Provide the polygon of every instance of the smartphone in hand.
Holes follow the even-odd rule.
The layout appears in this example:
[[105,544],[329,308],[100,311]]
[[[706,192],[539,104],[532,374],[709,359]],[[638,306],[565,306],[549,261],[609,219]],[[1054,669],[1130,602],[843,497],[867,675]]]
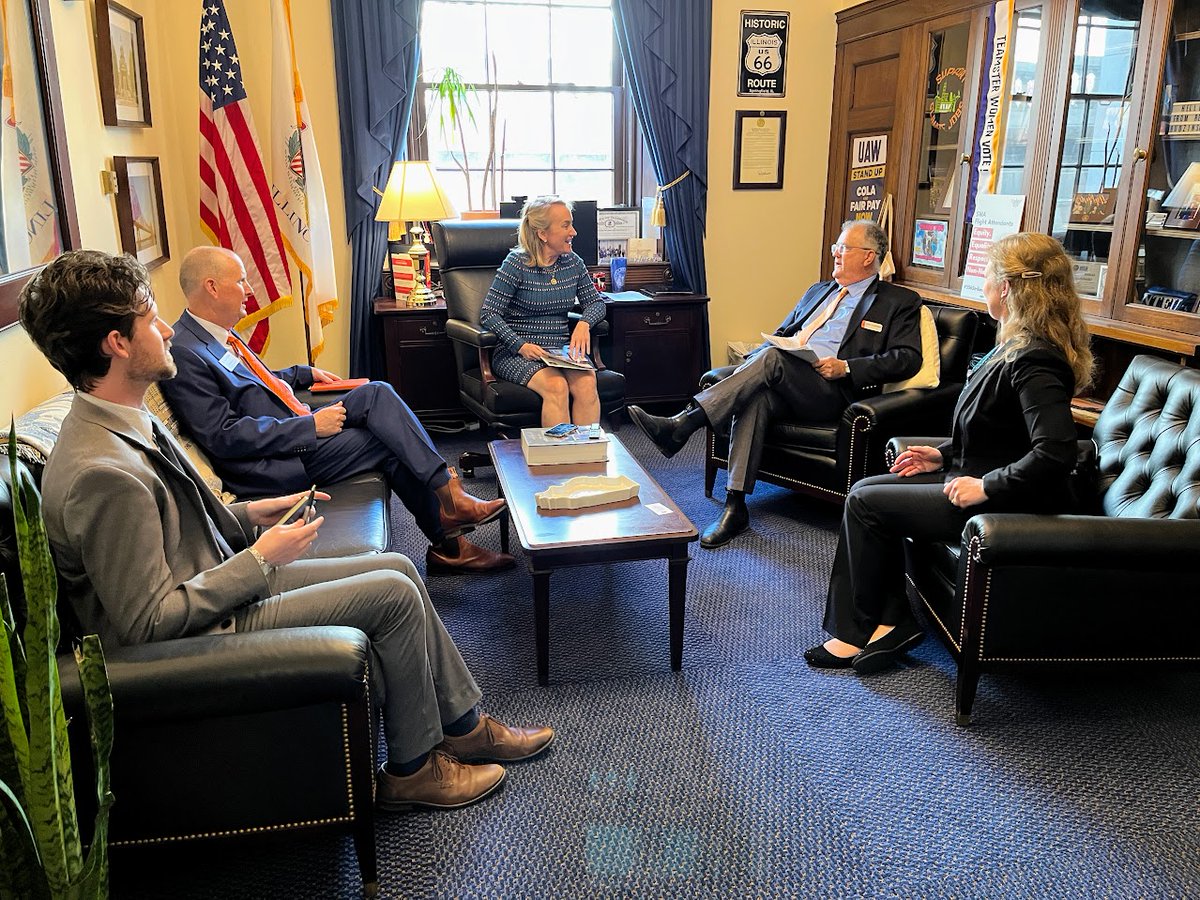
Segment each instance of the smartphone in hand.
[[316,486],[313,485],[308,492],[289,509],[280,519],[276,524],[281,525],[289,524],[298,520],[302,520],[306,518],[309,511],[315,507],[315,496]]

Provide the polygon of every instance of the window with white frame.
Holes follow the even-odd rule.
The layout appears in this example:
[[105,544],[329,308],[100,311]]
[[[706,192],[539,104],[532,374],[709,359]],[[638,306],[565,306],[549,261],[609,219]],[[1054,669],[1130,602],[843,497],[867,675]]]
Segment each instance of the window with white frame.
[[[554,193],[574,199],[595,199],[601,207],[636,202],[634,171],[640,145],[624,83],[609,0],[423,0],[421,16],[421,66],[410,134],[410,157],[431,160],[447,193],[459,209],[493,209],[512,196]],[[456,128],[443,104],[439,103],[437,86],[449,68],[474,89],[468,93],[474,120],[460,112]]]

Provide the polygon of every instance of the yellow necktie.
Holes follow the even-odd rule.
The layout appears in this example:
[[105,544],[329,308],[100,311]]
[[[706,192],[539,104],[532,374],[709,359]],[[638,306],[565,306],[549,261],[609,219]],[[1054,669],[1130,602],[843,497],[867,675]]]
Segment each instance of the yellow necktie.
[[837,309],[841,302],[848,294],[848,289],[843,287],[840,291],[816,316],[813,320],[798,333],[797,337],[805,344],[809,341],[816,332],[824,325]]

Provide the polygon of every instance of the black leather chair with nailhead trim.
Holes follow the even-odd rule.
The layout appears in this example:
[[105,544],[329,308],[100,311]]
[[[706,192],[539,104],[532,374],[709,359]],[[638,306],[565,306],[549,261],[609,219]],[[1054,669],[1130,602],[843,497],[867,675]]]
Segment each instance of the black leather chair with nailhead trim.
[[[781,420],[773,423],[764,446],[759,476],[761,480],[828,501],[843,503],[855,481],[884,471],[884,448],[890,436],[914,433],[932,433],[949,428],[954,405],[964,383],[978,319],[972,310],[928,304],[938,332],[940,356],[940,382],[937,388],[904,390],[862,398],[850,405],[837,423],[803,423]],[[705,494],[712,497],[718,470],[728,468],[729,434],[708,428],[706,434]],[[734,365],[712,369],[701,377],[701,390],[727,377],[735,369]]]
[[[1148,356],[1136,356],[1094,426],[1093,441],[1082,445],[1098,463],[1099,480],[1094,515],[978,514],[968,521],[960,544],[906,542],[908,589],[917,612],[957,662],[956,710],[959,724],[967,725],[982,672],[1088,666],[1119,668],[1150,666],[1196,667],[1200,662],[1195,636],[1200,626],[1200,371]],[[887,448],[891,458],[909,444],[938,443],[942,438],[894,439]]]

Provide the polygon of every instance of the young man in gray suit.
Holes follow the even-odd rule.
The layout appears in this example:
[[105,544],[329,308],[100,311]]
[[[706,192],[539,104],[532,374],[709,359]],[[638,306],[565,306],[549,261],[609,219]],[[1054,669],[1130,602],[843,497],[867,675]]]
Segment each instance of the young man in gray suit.
[[920,298],[915,292],[878,280],[879,266],[888,249],[886,234],[872,221],[846,221],[833,248],[833,279],[812,285],[774,334],[783,337],[803,336],[816,357],[811,362],[765,342],[728,377],[695,396],[685,409],[671,418],[652,416],[636,406],[629,406],[630,416],[668,458],[677,452],[693,432],[707,424],[731,429],[726,504],[721,516],[701,534],[700,544],[710,549],[724,545],[749,526],[745,495],[753,492],[768,427],[773,419],[784,414],[802,422],[834,422],[854,400],[879,393],[884,383],[900,381],[915,374],[921,367]]
[[143,404],[147,387],[176,373],[169,349],[172,330],[158,315],[146,270],[134,260],[93,251],[75,251],[61,255],[32,279],[20,296],[20,319],[31,338],[78,392],[43,475],[44,513],[61,583],[84,628],[112,644],[133,644],[203,634],[329,624],[358,627],[372,640],[374,687],[381,700],[390,755],[378,776],[377,802],[386,809],[459,807],[483,798],[500,786],[506,771],[493,763],[524,759],[540,753],[554,739],[551,728],[513,729],[476,710],[481,693],[437,614],[415,565],[400,554],[377,554],[345,559],[300,559],[321,527],[322,517],[274,525],[300,494],[223,506],[206,487],[186,455]]

